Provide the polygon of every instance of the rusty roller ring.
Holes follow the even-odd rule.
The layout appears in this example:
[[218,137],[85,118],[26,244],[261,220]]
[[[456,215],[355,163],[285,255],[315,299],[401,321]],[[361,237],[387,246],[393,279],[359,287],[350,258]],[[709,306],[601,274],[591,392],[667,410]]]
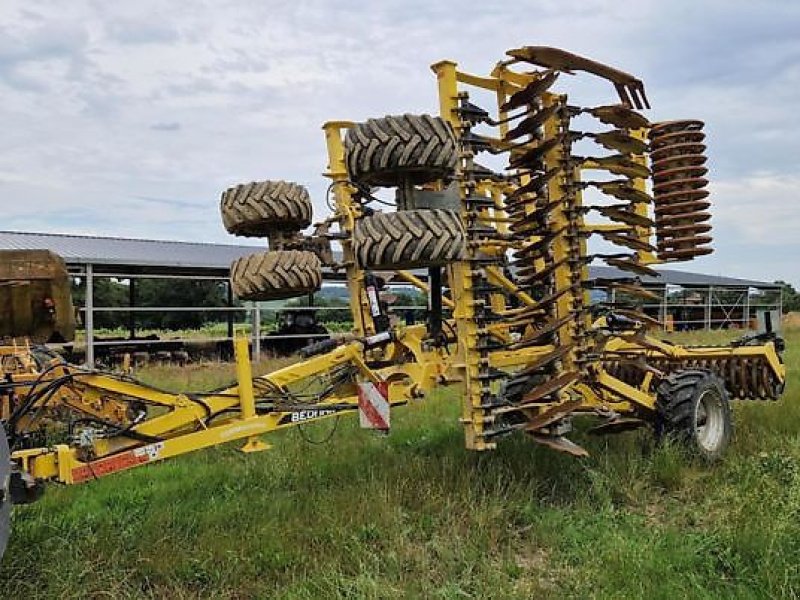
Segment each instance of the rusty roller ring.
[[707,197],[711,194],[707,188],[695,188],[693,189],[679,190],[672,192],[666,192],[658,195],[658,201],[661,203],[669,203],[676,199],[690,199],[699,200]]
[[692,119],[686,120],[677,120],[653,123],[650,128],[651,135],[655,133],[657,135],[667,132],[675,131],[692,130],[702,129],[704,126],[704,122],[700,120]]
[[692,249],[683,249],[657,253],[658,258],[665,261],[674,259],[677,260],[686,260],[700,256],[711,254],[714,250],[710,248],[696,248]]
[[673,235],[698,235],[706,233],[712,229],[711,225],[706,223],[696,223],[689,220],[685,223],[677,224],[673,224],[668,222],[664,223],[659,218],[657,221],[664,229],[669,231]]
[[667,214],[657,215],[656,221],[658,225],[677,224],[684,224],[688,223],[697,224],[707,222],[711,217],[711,213],[699,211],[698,212],[694,212],[687,216],[686,214],[679,214],[675,215]]
[[703,154],[687,154],[677,153],[651,162],[651,170],[654,172],[664,169],[669,169],[680,166],[700,166],[705,164],[708,158]]
[[664,231],[665,239],[657,241],[657,247],[659,251],[666,250],[670,248],[674,248],[692,246],[699,246],[711,243],[714,239],[710,236],[697,236],[675,237],[666,237],[667,234],[672,232]]
[[691,143],[704,143],[706,135],[701,131],[693,131],[689,132],[676,132],[657,137],[650,137],[650,146],[652,150],[661,149],[670,146]]
[[688,178],[686,179],[676,179],[662,182],[654,183],[653,188],[654,196],[657,203],[662,192],[670,192],[680,190],[693,190],[705,188],[708,183],[708,180],[704,178]]
[[681,203],[661,206],[656,205],[654,210],[657,217],[661,215],[681,215],[685,217],[693,218],[693,214],[701,212],[710,207],[710,203],[706,201],[692,201]]
[[653,172],[652,177],[654,181],[659,182],[668,180],[701,178],[708,173],[708,168],[704,166],[693,166],[679,166],[669,169],[660,169]]
[[704,154],[706,149],[706,145],[701,143],[687,142],[667,146],[657,149],[652,149],[650,153],[651,161],[657,161],[670,156],[696,154]]

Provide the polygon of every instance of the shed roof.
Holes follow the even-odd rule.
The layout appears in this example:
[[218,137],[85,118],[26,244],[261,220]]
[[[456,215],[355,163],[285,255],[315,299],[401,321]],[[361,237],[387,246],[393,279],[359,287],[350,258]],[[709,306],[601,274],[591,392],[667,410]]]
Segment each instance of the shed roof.
[[[63,257],[66,263],[72,267],[93,264],[98,272],[122,274],[152,273],[181,275],[202,274],[227,277],[231,262],[239,257],[264,249],[264,246],[219,244],[80,235],[26,232],[0,231],[0,249],[15,249],[24,250],[47,249]],[[662,277],[642,277],[643,283],[651,286],[676,285],[686,287],[749,287],[762,288],[779,287],[772,283],[702,274],[668,269],[657,269]],[[608,278],[630,276],[630,274],[612,267],[590,266],[590,278]]]

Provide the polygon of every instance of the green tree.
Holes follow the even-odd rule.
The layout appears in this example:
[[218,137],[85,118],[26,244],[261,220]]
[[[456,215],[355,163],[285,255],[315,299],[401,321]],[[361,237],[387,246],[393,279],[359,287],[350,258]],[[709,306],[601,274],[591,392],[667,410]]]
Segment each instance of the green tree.
[[780,280],[774,282],[782,286],[783,302],[783,313],[798,311],[800,311],[800,295],[790,283]]

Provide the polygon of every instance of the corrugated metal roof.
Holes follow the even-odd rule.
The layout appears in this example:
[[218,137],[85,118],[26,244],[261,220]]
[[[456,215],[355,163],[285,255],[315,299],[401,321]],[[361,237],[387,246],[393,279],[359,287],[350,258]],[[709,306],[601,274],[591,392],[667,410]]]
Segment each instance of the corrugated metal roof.
[[48,249],[61,256],[69,264],[88,264],[127,267],[150,267],[184,269],[228,269],[232,260],[266,247],[181,242],[157,240],[121,238],[61,234],[0,231],[0,249]]
[[[200,243],[43,233],[0,231],[0,249],[48,249],[63,257],[69,265],[80,265],[89,264],[140,270],[157,269],[163,272],[202,270],[220,272],[226,272],[232,261],[247,254],[264,249],[264,246],[250,246]],[[658,269],[661,274],[660,278],[642,277],[643,283],[651,285],[661,285],[739,287],[777,287],[772,283],[664,269]],[[590,278],[606,278],[630,276],[630,274],[612,267],[590,266]]]

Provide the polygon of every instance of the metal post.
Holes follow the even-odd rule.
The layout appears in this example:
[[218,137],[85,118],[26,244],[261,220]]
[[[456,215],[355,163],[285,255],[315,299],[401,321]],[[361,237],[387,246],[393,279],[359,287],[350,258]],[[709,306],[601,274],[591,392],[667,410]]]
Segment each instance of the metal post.
[[[129,280],[129,308],[134,308],[136,304],[135,291],[135,279],[131,277]],[[135,336],[135,311],[129,311],[128,316],[128,320],[129,338],[134,340]]]
[[668,293],[668,287],[665,283],[664,287],[661,302],[660,313],[660,317],[662,324],[662,330],[667,331],[667,315]]
[[[234,336],[234,324],[233,311],[229,310],[227,313],[227,337],[232,340]],[[227,305],[228,309],[233,307],[234,298],[232,288],[230,281],[227,281]]]
[[260,361],[261,348],[260,346],[261,342],[260,339],[261,335],[260,330],[261,315],[260,310],[260,305],[258,302],[254,302],[252,314],[252,331],[253,339],[252,343],[253,349],[253,360],[256,362]]
[[86,364],[90,367],[94,367],[95,363],[94,348],[94,310],[93,287],[94,283],[93,268],[92,264],[85,265],[86,286],[85,293],[84,320],[86,339]]
[[743,329],[748,330],[750,329],[750,298],[749,287],[745,289],[745,297],[744,316]]
[[712,330],[712,315],[713,293],[713,287],[709,286],[707,293],[707,297],[705,311],[705,330]]

